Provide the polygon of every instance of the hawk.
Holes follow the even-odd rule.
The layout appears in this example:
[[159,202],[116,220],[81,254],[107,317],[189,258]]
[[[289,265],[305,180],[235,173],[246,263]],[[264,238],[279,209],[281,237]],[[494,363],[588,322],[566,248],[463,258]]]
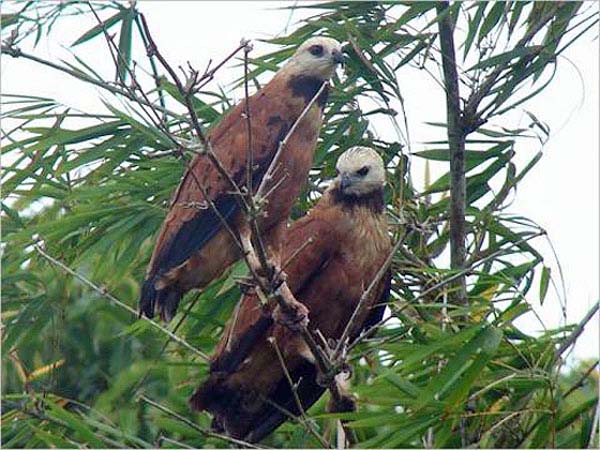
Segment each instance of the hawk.
[[[338,175],[315,206],[288,229],[283,246],[282,256],[289,286],[296,299],[309,308],[309,327],[320,331],[326,339],[340,339],[363,294],[385,263],[392,249],[385,212],[384,195],[385,169],[381,157],[370,147],[353,147],[340,156],[336,166]],[[279,360],[278,350],[294,383],[298,383],[297,393],[305,411],[325,392],[317,381],[318,375],[313,355],[301,336],[286,326],[273,321],[272,316],[261,304],[255,293],[248,293],[243,296],[226,327],[212,358],[209,378],[198,388],[190,401],[195,410],[207,410],[214,415],[214,425],[231,436],[256,443],[288,419],[287,412],[298,416],[299,408]],[[381,320],[389,294],[392,273],[388,269],[372,290],[365,307],[354,319],[348,335],[352,341],[364,330]]]
[[[269,193],[259,224],[265,245],[271,254],[279,254],[281,240],[292,206],[307,178],[322,122],[324,108],[328,94],[328,80],[333,76],[336,66],[344,61],[341,46],[336,40],[325,37],[312,37],[303,43],[286,63],[263,88],[248,99],[249,121],[245,113],[245,100],[232,109],[208,135],[208,140],[216,157],[228,176],[205,154],[196,155],[172,198],[170,208],[159,232],[143,285],[139,302],[140,312],[151,318],[157,308],[162,319],[168,321],[173,317],[183,294],[192,289],[202,289],[243,256],[236,238],[247,224],[240,204],[240,196],[232,190],[231,180],[241,189],[251,186],[254,193],[265,177],[282,141],[287,137],[287,141],[265,183],[263,192]],[[249,134],[248,121],[252,130]],[[312,100],[320,92],[319,98]]]

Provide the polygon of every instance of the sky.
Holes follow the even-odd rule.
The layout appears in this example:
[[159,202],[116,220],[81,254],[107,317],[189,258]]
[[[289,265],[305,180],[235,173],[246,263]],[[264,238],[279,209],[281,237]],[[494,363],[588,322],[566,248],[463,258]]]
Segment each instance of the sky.
[[[562,268],[567,301],[567,322],[578,322],[600,296],[598,283],[599,265],[599,109],[599,51],[595,33],[589,33],[560,58],[555,79],[545,91],[503,121],[514,127],[531,123],[525,109],[547,123],[551,130],[550,137],[543,149],[544,157],[520,185],[507,211],[533,219],[548,232],[549,240],[539,239],[535,247],[540,249],[560,292],[562,288],[557,262],[550,244],[554,247]],[[140,3],[139,8],[146,16],[155,39],[166,59],[178,65],[189,61],[195,67],[204,67],[211,58],[217,62],[238,45],[242,38],[252,39],[255,44],[254,53],[259,54],[271,48],[257,40],[276,36],[293,29],[299,20],[314,13],[310,10],[291,12],[281,8],[282,2],[201,2],[156,1]],[[3,57],[1,88],[4,93],[24,93],[51,97],[83,110],[101,109],[97,90],[81,82],[65,80],[64,76],[25,61]],[[413,152],[427,147],[423,143],[439,136],[423,122],[445,121],[443,90],[424,75],[408,70],[399,72],[398,79],[404,98]],[[66,47],[96,23],[90,18],[77,18],[58,25],[50,40],[43,39],[33,53],[50,58],[71,58]],[[563,320],[557,292],[551,289],[543,306],[537,304],[537,289],[533,287],[530,302],[547,327],[558,326]],[[113,76],[112,62],[102,40],[81,46],[77,53],[109,77]],[[597,316],[587,327],[572,353],[577,358],[596,358],[599,352]],[[230,64],[217,73],[215,82],[226,86],[244,73],[234,64]],[[420,158],[413,158],[413,176],[418,186],[423,186],[425,169]],[[531,332],[541,328],[533,313],[520,318],[518,324]],[[533,145],[529,147],[517,147],[517,161],[527,161],[541,147]],[[376,123],[374,129],[379,135],[390,138],[393,132],[387,123]],[[4,2],[2,13],[8,12],[13,5]],[[433,179],[442,168],[433,166]]]

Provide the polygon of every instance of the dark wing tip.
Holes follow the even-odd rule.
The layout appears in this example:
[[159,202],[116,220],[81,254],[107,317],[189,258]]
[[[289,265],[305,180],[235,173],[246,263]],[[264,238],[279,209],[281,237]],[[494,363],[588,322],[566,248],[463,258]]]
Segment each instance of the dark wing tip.
[[151,319],[154,317],[155,306],[157,294],[157,291],[154,286],[155,281],[155,277],[150,277],[144,281],[141,291],[139,302],[139,315],[140,319],[143,315]]
[[[253,443],[260,441],[269,435],[290,417],[282,411],[286,411],[294,416],[298,416],[301,414],[294,396],[291,390],[288,380],[284,378],[280,380],[274,392],[270,398],[278,407],[271,404],[265,404],[264,408],[257,414],[253,417],[252,424],[249,431],[243,436],[243,440]],[[307,361],[290,374],[292,379],[296,385],[298,397],[301,399],[302,409],[306,411],[319,399],[325,390],[316,382],[317,374],[317,368]]]
[[206,381],[199,386],[189,400],[190,407],[196,411],[210,411],[216,419],[220,415],[218,414],[227,409],[228,404],[234,401],[236,397],[236,393],[225,385],[224,380],[222,375],[218,373],[212,373]]
[[147,278],[142,287],[139,303],[139,317],[143,315],[151,319],[154,317],[156,306],[157,306],[162,320],[168,322],[172,319],[176,312],[180,301],[182,297],[182,293],[176,286],[169,286],[160,290],[155,289],[156,276]]

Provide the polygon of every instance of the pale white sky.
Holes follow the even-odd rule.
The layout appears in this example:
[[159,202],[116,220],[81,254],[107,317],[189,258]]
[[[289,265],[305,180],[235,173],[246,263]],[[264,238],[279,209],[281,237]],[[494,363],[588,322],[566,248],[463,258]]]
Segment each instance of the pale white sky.
[[[599,60],[598,41],[593,39],[595,33],[590,33],[569,49],[560,61],[556,78],[542,94],[523,106],[550,126],[551,136],[544,148],[544,157],[520,185],[508,211],[530,218],[547,230],[563,268],[566,287],[568,322],[578,322],[599,297],[599,175],[598,104]],[[176,66],[189,60],[194,67],[204,68],[210,58],[217,62],[237,46],[242,37],[255,40],[281,34],[287,23],[292,30],[297,21],[314,13],[310,11],[296,11],[290,19],[290,11],[278,9],[285,2],[202,2],[157,1],[140,3],[139,9],[145,13],[156,41],[165,57]],[[84,110],[102,110],[96,89],[29,62],[2,57],[2,92],[47,96]],[[445,121],[443,91],[421,72],[406,67],[397,74],[405,100],[413,151],[425,149],[423,142],[439,138],[438,132],[423,122]],[[65,48],[95,23],[92,17],[65,21],[56,28],[50,41],[43,39],[34,52],[43,57],[71,59]],[[78,48],[78,54],[104,74],[113,76],[113,67],[104,42],[99,40]],[[529,300],[548,326],[558,326],[562,321],[557,294],[551,288],[542,308],[537,301],[537,287],[533,286]],[[591,322],[574,350],[575,357],[598,357],[598,319]],[[549,245],[541,237],[534,246],[541,251],[560,289],[559,271]],[[215,82],[225,85],[242,75],[242,69],[231,64],[218,72]],[[539,145],[521,146],[516,147],[518,162],[523,163],[539,150]],[[529,121],[522,109],[504,119],[509,126],[529,125]],[[421,159],[413,158],[413,176],[417,183],[423,183],[424,166]],[[532,313],[520,319],[519,325],[531,331],[541,329]],[[381,136],[391,138],[395,135],[388,123],[376,123],[374,129]],[[269,49],[267,45],[255,41],[255,53],[259,54]],[[432,167],[433,179],[442,171],[442,167]],[[4,3],[3,14],[15,5]]]

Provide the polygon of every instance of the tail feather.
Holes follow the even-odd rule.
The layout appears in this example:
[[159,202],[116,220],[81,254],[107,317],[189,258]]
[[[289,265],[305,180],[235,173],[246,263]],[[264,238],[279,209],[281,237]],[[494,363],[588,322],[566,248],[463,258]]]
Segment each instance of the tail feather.
[[[276,404],[280,406],[280,408],[266,402],[262,411],[254,416],[250,426],[243,439],[251,443],[255,443],[260,441],[269,435],[289,418],[285,411],[297,416],[301,414],[287,378],[279,382],[277,387],[270,398]],[[297,395],[301,399],[302,409],[306,411],[321,397],[325,389],[318,384],[316,380],[317,376],[317,368],[307,361],[290,374],[292,379],[297,386]]]
[[162,320],[168,322],[172,319],[176,312],[178,306],[183,295],[182,291],[175,286],[169,286],[159,290],[155,288],[156,277],[150,277],[144,281],[139,302],[140,317],[143,313],[147,318],[153,318],[157,307]]
[[198,411],[208,410],[206,411],[217,412],[223,410],[236,394],[233,391],[225,386],[223,382],[223,377],[217,373],[213,373],[209,377],[203,384],[198,387],[190,399],[189,402],[193,410]]

